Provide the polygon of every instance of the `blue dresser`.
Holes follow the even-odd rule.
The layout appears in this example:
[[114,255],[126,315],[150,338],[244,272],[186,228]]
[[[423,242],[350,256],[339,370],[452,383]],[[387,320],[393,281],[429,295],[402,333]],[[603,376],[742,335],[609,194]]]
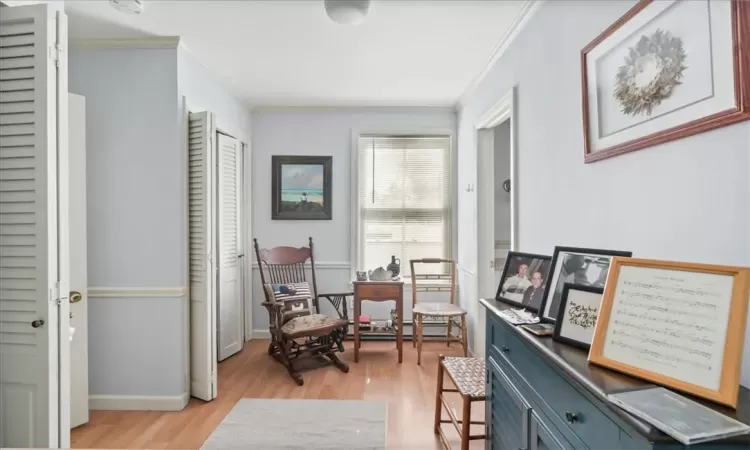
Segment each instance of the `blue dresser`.
[[[682,449],[687,447],[648,424],[630,415],[607,401],[606,394],[614,391],[648,385],[648,383],[607,369],[587,364],[587,352],[552,340],[551,336],[538,337],[499,318],[497,312],[511,307],[491,299],[481,299],[481,303],[487,308],[486,340],[487,392],[488,397],[486,413],[487,435],[486,448],[497,450],[586,449],[606,450],[629,449]],[[737,411],[707,402],[702,403],[745,423],[750,423],[750,390],[741,388]],[[750,435],[694,446],[689,448],[724,450],[750,449]]]

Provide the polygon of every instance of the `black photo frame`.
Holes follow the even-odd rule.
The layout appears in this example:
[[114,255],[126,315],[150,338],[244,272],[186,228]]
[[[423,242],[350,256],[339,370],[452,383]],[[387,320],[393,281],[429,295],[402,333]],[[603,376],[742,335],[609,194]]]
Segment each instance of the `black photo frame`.
[[[605,285],[611,259],[616,256],[625,257],[632,257],[632,252],[628,251],[571,247],[556,246],[554,251],[545,289],[544,301],[539,309],[538,314],[542,322],[555,323],[560,302],[564,283],[569,282],[580,285],[587,285],[601,287]],[[596,267],[603,266],[598,278],[593,283],[576,276],[580,269],[587,269],[592,261]],[[559,279],[563,267],[568,273],[564,276],[574,275],[574,280]],[[575,267],[571,269],[564,265],[572,263],[577,265],[583,263],[583,267]]]
[[[272,155],[272,220],[332,220],[332,156],[300,156]],[[293,186],[284,186],[284,166],[297,166],[296,169],[301,172],[301,177],[308,177]],[[299,195],[299,200],[289,200],[292,195]],[[322,180],[318,180],[318,175],[322,175]],[[311,166],[308,171],[304,170],[307,166]],[[306,181],[309,189],[304,188]]]
[[[544,255],[510,251],[507,257],[499,284],[496,293],[495,299],[505,303],[520,307],[533,312],[538,312],[541,305],[540,301],[543,301],[546,283],[551,266],[551,257],[548,255]],[[502,291],[507,278],[511,275],[510,271],[515,271],[514,275],[517,275],[517,269],[521,263],[524,263],[531,272],[528,279],[529,287],[522,292],[520,298],[510,298]],[[536,271],[542,275],[542,283],[539,288],[540,295],[535,295],[535,289],[532,281]],[[518,297],[519,292],[515,292],[513,297]],[[541,300],[534,300],[541,296]],[[542,271],[536,270],[538,267]],[[527,290],[532,288],[532,292]]]
[[[553,340],[579,348],[589,350],[593,341],[595,326],[599,311],[604,290],[602,287],[598,287],[565,283],[553,333]],[[594,312],[590,305],[576,305],[577,311],[575,318],[578,327],[584,330],[576,330],[579,334],[578,339],[570,334],[571,330],[563,329],[566,323],[565,318],[565,314],[570,301],[574,300],[577,293],[583,293],[594,294],[598,297],[597,301],[589,302],[596,305]],[[585,295],[581,297],[581,302],[588,301]],[[586,338],[581,337],[583,333],[586,333]],[[587,336],[590,332],[590,338]]]

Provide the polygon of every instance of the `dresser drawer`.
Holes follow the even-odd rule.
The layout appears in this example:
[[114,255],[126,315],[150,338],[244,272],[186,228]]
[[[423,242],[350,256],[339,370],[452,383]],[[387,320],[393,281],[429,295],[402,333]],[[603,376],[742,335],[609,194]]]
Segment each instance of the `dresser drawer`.
[[394,300],[399,298],[401,286],[392,284],[366,284],[358,284],[356,288],[356,293],[359,298],[369,300],[374,300],[387,299]]
[[[594,449],[609,449],[622,448],[622,444],[617,441],[624,435],[616,424],[540,357],[536,352],[513,335],[513,331],[507,330],[501,325],[496,325],[493,334],[493,343],[490,354],[500,360],[504,370],[511,371],[510,376],[517,381],[519,386],[529,398],[535,410],[540,410],[564,434],[569,436],[571,442],[579,440]],[[495,340],[499,345],[495,345]]]

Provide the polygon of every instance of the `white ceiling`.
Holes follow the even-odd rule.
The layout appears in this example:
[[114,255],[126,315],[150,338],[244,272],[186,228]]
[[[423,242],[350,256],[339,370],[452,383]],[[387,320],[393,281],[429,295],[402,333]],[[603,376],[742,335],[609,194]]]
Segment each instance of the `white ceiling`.
[[399,0],[373,0],[368,16],[362,24],[355,26],[338,25],[326,16],[322,0],[182,1],[145,0],[145,11],[138,16],[124,14],[111,7],[108,1],[65,1],[71,38],[111,38],[157,36],[181,36],[181,42],[229,90],[250,106],[452,106],[488,63],[496,46],[524,6],[525,0]]

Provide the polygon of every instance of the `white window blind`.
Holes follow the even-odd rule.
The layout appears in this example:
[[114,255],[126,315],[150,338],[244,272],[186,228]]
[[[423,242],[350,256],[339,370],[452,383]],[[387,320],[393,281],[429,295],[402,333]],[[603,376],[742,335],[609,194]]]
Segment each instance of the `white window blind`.
[[[389,264],[392,254],[401,260],[401,272],[404,277],[409,277],[409,259],[434,258],[451,258],[451,235],[452,209],[450,136],[403,136],[361,135],[359,139],[358,178],[359,209],[358,214],[358,270],[369,270]],[[424,268],[437,273],[446,270],[445,265],[431,264]]]

